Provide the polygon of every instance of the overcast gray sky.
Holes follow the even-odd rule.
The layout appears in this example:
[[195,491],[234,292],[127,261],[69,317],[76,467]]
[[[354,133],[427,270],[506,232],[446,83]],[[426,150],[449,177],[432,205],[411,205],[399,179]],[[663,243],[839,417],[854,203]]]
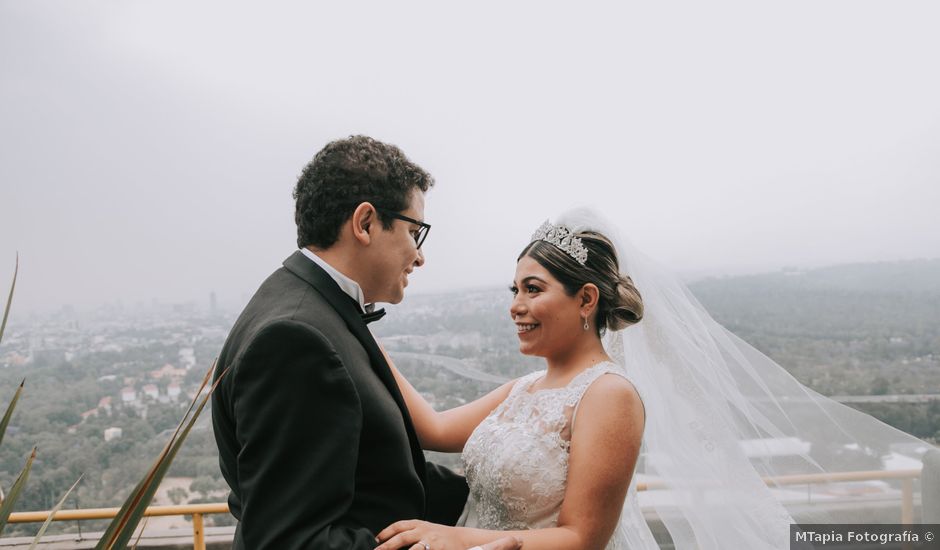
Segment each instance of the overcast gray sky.
[[397,144],[439,181],[428,197],[428,264],[413,277],[409,292],[509,283],[517,253],[540,222],[574,205],[592,205],[616,220],[638,246],[680,272],[728,273],[841,263],[940,256],[940,2],[864,1],[559,3],[555,2],[376,2],[372,3],[131,1],[62,2],[0,0],[0,288],[8,284],[16,249],[22,258],[16,308],[25,311],[104,302],[206,300],[213,289],[224,303],[241,300],[294,249],[291,190],[302,166],[330,139],[361,132]]

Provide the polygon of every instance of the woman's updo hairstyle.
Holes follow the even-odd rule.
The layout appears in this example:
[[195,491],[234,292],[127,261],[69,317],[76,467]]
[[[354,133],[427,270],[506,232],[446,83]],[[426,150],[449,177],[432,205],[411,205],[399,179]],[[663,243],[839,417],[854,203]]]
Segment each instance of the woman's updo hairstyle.
[[596,285],[599,290],[599,299],[595,318],[598,335],[602,335],[606,328],[614,331],[621,330],[640,321],[643,315],[643,304],[641,295],[634,285],[631,278],[620,273],[618,259],[613,244],[606,236],[594,231],[583,231],[572,235],[580,239],[588,252],[585,266],[581,265],[566,252],[543,240],[535,240],[524,248],[517,261],[526,256],[530,257],[551,273],[563,286],[568,295],[572,296],[588,283]]

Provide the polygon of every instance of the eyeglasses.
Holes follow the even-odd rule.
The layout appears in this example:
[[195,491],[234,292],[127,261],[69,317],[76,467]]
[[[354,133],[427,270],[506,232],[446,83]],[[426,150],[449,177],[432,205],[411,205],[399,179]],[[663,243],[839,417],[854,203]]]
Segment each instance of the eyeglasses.
[[396,219],[397,219],[420,226],[419,228],[412,231],[412,235],[415,241],[417,249],[420,249],[431,227],[431,225],[411,218],[383,208],[376,208],[377,211]]

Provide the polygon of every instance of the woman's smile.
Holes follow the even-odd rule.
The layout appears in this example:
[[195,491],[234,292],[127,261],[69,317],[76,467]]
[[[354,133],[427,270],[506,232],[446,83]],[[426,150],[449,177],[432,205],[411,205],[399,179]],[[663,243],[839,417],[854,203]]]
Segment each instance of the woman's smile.
[[539,324],[516,323],[517,327],[517,333],[521,335],[528,333],[537,328]]

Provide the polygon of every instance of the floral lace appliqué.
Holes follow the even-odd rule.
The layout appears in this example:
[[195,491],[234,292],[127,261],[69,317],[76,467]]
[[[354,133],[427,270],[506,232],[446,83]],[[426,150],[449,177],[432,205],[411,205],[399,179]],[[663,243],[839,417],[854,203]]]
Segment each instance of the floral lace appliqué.
[[[624,376],[623,371],[613,363],[601,363],[579,373],[566,387],[531,391],[531,386],[544,375],[544,371],[532,373],[518,380],[507,398],[482,421],[469,438],[463,452],[463,461],[472,499],[475,503],[480,528],[496,530],[534,529],[555,526],[566,489],[569,450],[573,417],[577,406],[586,389],[601,375],[610,372]],[[632,482],[628,498],[635,505],[636,495]],[[617,533],[607,548],[619,548]]]

